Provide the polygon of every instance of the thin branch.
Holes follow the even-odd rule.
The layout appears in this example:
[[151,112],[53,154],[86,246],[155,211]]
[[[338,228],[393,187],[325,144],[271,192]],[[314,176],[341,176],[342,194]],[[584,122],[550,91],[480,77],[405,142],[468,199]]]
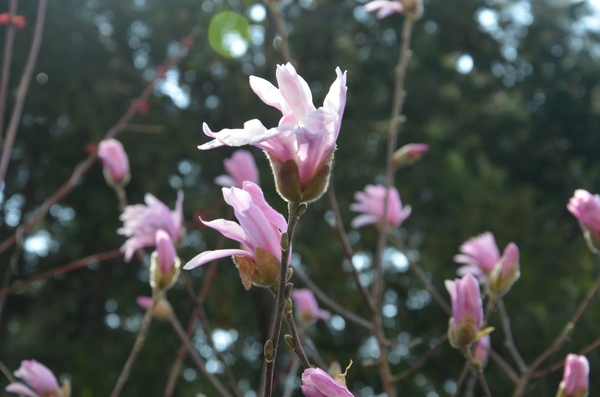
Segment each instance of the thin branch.
[[[335,228],[343,248],[345,256],[351,262],[354,255],[354,253],[344,228],[343,223],[335,193],[334,188],[332,183],[330,183],[327,193],[328,200],[331,211],[334,213],[335,221]],[[351,266],[353,276],[355,280],[355,283],[365,302],[370,313],[373,314],[377,309],[374,304],[373,299],[368,290],[362,285],[357,269],[353,266]]]
[[508,349],[513,359],[517,365],[521,373],[523,373],[528,369],[521,355],[516,347],[512,333],[510,325],[510,319],[508,315],[502,298],[497,300],[497,305],[500,314],[502,326],[504,332],[505,338],[504,344]]
[[397,382],[407,377],[419,369],[426,364],[426,363],[436,352],[443,345],[447,339],[447,333],[444,333],[439,339],[435,346],[429,350],[426,354],[422,356],[420,360],[413,366],[394,376],[392,380],[393,382]]
[[296,354],[300,360],[302,364],[305,369],[311,368],[311,366],[302,347],[302,344],[294,321],[292,312],[285,312],[286,321],[291,333],[292,338],[294,343],[293,350]]
[[480,365],[474,358],[472,354],[470,349],[466,348],[465,351],[467,359],[470,362],[471,366],[476,373],[481,387],[486,397],[493,397],[484,376],[483,371]]
[[131,370],[136,359],[144,344],[147,333],[157,304],[160,299],[160,294],[154,293],[152,306],[149,307],[145,314],[139,331],[136,338],[134,345],[111,394],[111,397],[118,397],[120,394],[129,376]]
[[122,256],[124,254],[118,249],[112,250],[82,258],[34,276],[26,280],[6,288],[0,289],[0,297],[4,297],[11,294],[22,290],[38,282],[49,279],[59,274],[63,274],[89,265],[95,263],[101,262]]
[[297,267],[293,267],[295,277],[299,278],[305,286],[311,290],[320,301],[330,309],[349,321],[354,323],[368,330],[373,330],[374,328],[373,324],[368,320],[344,308],[327,296],[304,272]]
[[461,370],[459,377],[457,381],[456,388],[454,392],[451,397],[457,397],[469,371],[470,367],[470,364],[468,360],[465,360],[465,364],[464,362],[463,367]]
[[271,0],[264,0],[272,14],[273,20],[279,38],[280,39],[276,41],[278,49],[281,53],[286,63],[287,62],[292,63],[292,59],[287,38],[287,35],[285,27],[285,23],[280,13],[279,7],[279,2]]
[[7,131],[0,159],[0,185],[4,181],[12,149],[14,143],[24,104],[37,60],[42,41],[46,10],[48,0],[39,0],[36,23],[35,25],[32,43],[26,64],[17,90],[17,94],[10,122]]
[[6,377],[11,383],[16,383],[17,381],[16,379],[5,364],[1,361],[0,362],[0,370]]
[[300,359],[296,356],[292,356],[291,361],[292,359],[292,364],[285,381],[285,387],[283,397],[291,397],[295,387],[295,381],[298,370],[300,366]]
[[490,357],[495,363],[499,365],[511,380],[516,384],[519,382],[519,376],[509,364],[496,352],[490,348],[489,354],[490,352]]
[[[272,328],[269,340],[272,346],[271,350],[272,358],[265,357],[266,361],[266,367],[264,392],[263,397],[271,397],[273,390],[273,384],[274,366],[278,350],[278,345],[281,327],[285,306],[285,291],[287,280],[287,271],[289,267],[289,262],[290,250],[282,248],[281,263],[281,268],[279,278],[279,283],[277,291],[277,299]],[[289,203],[288,204],[288,227],[287,231],[288,239],[288,247],[292,246],[295,229],[297,223],[299,219],[298,210],[300,206],[296,203]]]
[[[565,360],[564,359],[552,365],[548,368],[542,371],[539,371],[531,375],[531,378],[542,378],[546,376],[550,373],[560,369],[564,367]],[[585,355],[599,347],[600,347],[600,337],[594,341],[580,350],[578,353],[580,355]]]
[[[12,23],[7,25],[2,64],[2,72],[0,86],[0,140],[1,142],[4,129],[4,120],[6,109],[6,102],[8,90],[10,82],[10,73],[13,50],[15,34],[16,29]],[[9,13],[12,16],[16,15],[18,0],[10,0]]]
[[183,327],[175,315],[174,311],[170,311],[170,318],[173,329],[186,347],[190,356],[194,362],[196,366],[200,371],[219,393],[223,397],[233,397],[222,384],[219,379],[207,371],[205,362],[204,361],[193,346]]

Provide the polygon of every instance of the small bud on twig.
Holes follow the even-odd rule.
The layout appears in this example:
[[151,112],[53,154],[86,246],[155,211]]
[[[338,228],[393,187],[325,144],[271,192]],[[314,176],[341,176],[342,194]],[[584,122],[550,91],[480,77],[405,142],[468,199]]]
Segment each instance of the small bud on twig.
[[281,235],[280,244],[283,251],[287,251],[289,248],[289,237],[287,232],[283,232]]
[[289,347],[293,350],[297,349],[296,348],[295,343],[292,336],[288,334],[287,333],[284,337],[285,340]]
[[285,308],[285,312],[288,314],[292,312],[293,306],[292,300],[287,298]]
[[293,288],[293,283],[288,283],[286,284],[285,293],[285,300],[290,299],[292,290]]
[[274,353],[273,348],[273,343],[271,339],[270,339],[265,342],[264,349],[265,362],[269,363],[273,362]]

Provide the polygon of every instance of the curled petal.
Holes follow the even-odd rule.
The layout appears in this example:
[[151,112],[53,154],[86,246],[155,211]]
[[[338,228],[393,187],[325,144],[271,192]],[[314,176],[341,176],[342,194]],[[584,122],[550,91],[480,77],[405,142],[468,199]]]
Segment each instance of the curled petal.
[[248,251],[243,250],[239,249],[225,249],[223,250],[205,251],[196,256],[186,263],[186,264],[183,268],[186,270],[190,270],[194,268],[217,259],[232,256],[244,256],[249,258],[254,259],[253,255]]

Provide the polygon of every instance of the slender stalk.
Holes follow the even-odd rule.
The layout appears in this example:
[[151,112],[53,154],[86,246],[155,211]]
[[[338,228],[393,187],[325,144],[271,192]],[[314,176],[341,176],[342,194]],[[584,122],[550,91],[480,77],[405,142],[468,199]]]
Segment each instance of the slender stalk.
[[[6,102],[10,78],[10,72],[13,50],[15,34],[16,29],[12,24],[8,24],[6,33],[5,40],[2,64],[2,74],[0,78],[0,141],[1,141],[4,129],[4,118],[6,110]],[[18,0],[10,0],[9,11],[8,11],[11,16],[16,15]]]
[[184,344],[188,350],[188,353],[200,371],[219,393],[223,397],[233,397],[222,384],[219,379],[207,371],[205,363],[193,346],[183,327],[175,315],[174,311],[170,311],[170,319],[173,329]]
[[426,354],[422,356],[420,360],[413,366],[394,376],[392,380],[395,382],[397,382],[407,377],[418,370],[427,363],[427,362],[444,343],[447,339],[447,333],[444,333],[439,339],[435,346],[429,350]]
[[451,397],[457,397],[464,382],[465,381],[470,368],[470,364],[468,360],[466,360],[460,373],[459,377],[457,381],[456,388],[455,392],[453,393]]
[[[22,233],[26,233],[45,217],[52,206],[61,200],[76,186],[80,179],[89,169],[94,163],[97,158],[97,153],[94,152],[76,166],[72,174],[54,194],[46,199],[37,211],[38,212],[25,223],[19,226],[22,230]],[[139,109],[135,105],[136,101],[132,101],[131,105],[119,120],[106,133],[105,138],[114,138],[127,127],[129,122],[137,113]],[[152,94],[158,77],[151,81],[137,99],[144,100],[148,99]],[[0,243],[0,254],[4,252],[10,247],[18,241],[16,233]],[[185,40],[194,40],[200,32],[200,28],[195,26]],[[166,65],[171,66],[177,64],[183,57],[175,57],[166,62]]]
[[0,370],[6,377],[11,383],[16,383],[17,381],[16,379],[5,364],[1,361],[0,362]]
[[265,0],[268,7],[272,14],[273,19],[275,26],[279,39],[277,42],[277,46],[281,54],[286,62],[292,63],[291,55],[287,38],[287,35],[285,27],[285,23],[281,15],[278,7],[279,3],[275,0]]
[[[387,220],[389,196],[389,190],[393,183],[395,171],[393,164],[393,154],[396,149],[399,123],[404,119],[401,115],[405,97],[404,85],[407,67],[412,54],[410,47],[410,41],[415,19],[413,14],[407,14],[403,25],[400,58],[395,70],[395,83],[393,97],[393,103],[388,133],[386,160],[386,193],[384,198],[382,219],[379,227],[374,266],[375,274],[372,293],[375,308],[379,309],[383,291],[383,254],[386,243],[386,238],[388,231],[388,224]],[[382,383],[388,397],[396,397],[396,391],[386,353],[387,342],[384,332],[381,313],[377,309],[373,316],[374,334],[378,342],[380,353],[378,361]]]
[[505,337],[504,345],[507,347],[513,359],[517,365],[521,373],[523,373],[528,369],[521,355],[516,347],[510,326],[510,319],[508,315],[502,297],[497,302],[497,306],[499,310],[502,326]]
[[42,41],[46,10],[48,0],[39,0],[36,23],[35,25],[32,43],[26,64],[17,90],[17,94],[10,122],[7,131],[0,159],[0,185],[4,181],[12,148],[14,143],[24,104],[27,94],[29,86],[37,60]]
[[[270,338],[272,345],[272,358],[269,360],[266,356],[266,369],[264,385],[264,397],[271,397],[273,392],[273,384],[274,366],[278,350],[277,350],[282,322],[285,306],[285,294],[286,282],[290,251],[289,249],[282,249],[281,264],[281,269],[279,279],[279,283],[277,291],[277,300]],[[296,225],[299,219],[298,211],[300,204],[290,202],[288,205],[288,227],[287,234],[290,248],[292,244]]]
[[92,263],[97,263],[122,256],[123,254],[119,249],[115,249],[105,252],[85,257],[34,276],[22,282],[0,290],[0,297],[4,297],[11,294],[22,290],[37,282],[49,279],[59,274],[63,274],[87,266]]
[[285,312],[286,321],[291,333],[292,338],[294,343],[293,350],[296,354],[300,360],[302,364],[305,369],[311,368],[310,363],[304,352],[302,345],[294,320],[292,312]]
[[129,376],[131,370],[136,359],[144,344],[145,340],[156,306],[161,298],[161,293],[154,293],[152,306],[149,307],[145,314],[139,331],[132,349],[112,392],[110,397],[118,397],[120,394]]
[[[354,254],[354,253],[344,228],[335,193],[332,182],[330,184],[327,193],[328,200],[331,211],[334,213],[335,221],[335,228],[338,236],[342,244],[345,256],[351,262]],[[352,274],[355,280],[356,285],[364,300],[371,315],[377,310],[374,304],[373,299],[368,290],[361,284],[358,272],[354,266],[352,266]]]
[[283,397],[291,397],[294,390],[296,376],[298,370],[300,366],[300,359],[296,356],[292,356],[291,361],[292,359],[292,364],[287,376],[285,383],[285,387]]
[[313,292],[318,299],[330,309],[349,321],[354,323],[368,330],[374,329],[373,324],[368,320],[344,308],[327,296],[304,272],[297,267],[293,267],[295,277],[299,278],[305,285],[308,288]]
[[486,397],[492,397],[492,395],[484,376],[483,371],[480,365],[474,358],[472,354],[470,349],[465,349],[465,353],[467,358],[473,369],[477,374],[478,379],[481,387]]
[[508,363],[496,352],[492,349],[490,349],[490,357],[495,363],[499,365],[511,380],[513,383],[517,384],[519,381],[519,377],[518,375]]

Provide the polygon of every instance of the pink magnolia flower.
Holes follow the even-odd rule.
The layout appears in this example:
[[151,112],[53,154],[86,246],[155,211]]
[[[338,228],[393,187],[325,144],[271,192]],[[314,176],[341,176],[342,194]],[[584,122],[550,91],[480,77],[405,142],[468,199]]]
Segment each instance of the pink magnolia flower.
[[515,281],[520,277],[519,252],[517,245],[511,242],[506,247],[501,258],[492,232],[486,232],[478,236],[473,237],[462,244],[459,249],[462,253],[455,256],[453,261],[466,265],[459,268],[457,272],[460,276],[469,273],[475,275],[483,282],[487,282],[491,292],[501,295],[507,292]]
[[175,211],[171,212],[167,206],[152,195],[148,193],[145,197],[146,205],[141,204],[131,205],[127,206],[120,217],[124,224],[117,232],[122,235],[130,237],[121,248],[125,253],[125,260],[129,261],[138,248],[146,247],[155,245],[156,231],[162,229],[168,234],[172,241],[177,242],[181,238],[183,233],[182,226],[183,215],[182,214],[183,192],[179,191]]
[[172,286],[176,282],[180,272],[181,266],[180,260],[177,256],[175,247],[168,233],[161,229],[158,229],[155,235],[155,244],[156,248],[151,257],[151,261],[150,272],[151,276],[150,281],[153,289],[166,290]]
[[449,335],[449,339],[452,345],[458,348],[462,348],[470,345],[474,340],[476,335],[483,323],[483,306],[478,281],[470,274],[466,274],[462,279],[446,280],[445,285],[451,297],[453,316],[450,320]]
[[310,289],[293,289],[291,295],[291,296],[294,301],[295,306],[300,318],[304,323],[308,323],[314,320],[319,319],[327,320],[332,315],[327,311],[321,310],[318,306],[317,302],[313,293]]
[[27,24],[25,18],[21,15],[11,15],[10,13],[6,12],[0,14],[0,25],[11,25],[11,24],[18,30],[23,29],[26,25]]
[[342,383],[335,380],[323,370],[319,368],[308,368],[303,372],[301,390],[305,397],[353,397],[353,394],[349,392],[346,386]]
[[402,13],[404,10],[404,8],[400,1],[394,0],[390,1],[386,0],[374,0],[364,5],[365,11],[369,12],[373,12],[377,11],[376,15],[378,19],[382,19],[395,13]]
[[593,252],[597,252],[600,248],[600,194],[593,195],[587,191],[582,189],[580,189],[575,191],[574,195],[570,200],[567,206],[568,210],[577,218],[584,233],[588,245]]
[[582,397],[587,396],[589,384],[589,363],[586,357],[582,355],[578,356],[574,354],[569,354],[566,358],[563,379],[560,385],[558,396],[563,397]]
[[[382,185],[367,185],[364,191],[360,191],[355,193],[354,197],[357,202],[350,205],[351,211],[357,212],[362,214],[352,220],[351,227],[358,228],[368,224],[378,223],[382,220],[384,203],[386,188]],[[398,227],[411,213],[412,208],[408,205],[403,207],[398,191],[395,187],[391,187],[388,197],[388,203],[387,220],[388,224],[394,227]]]
[[282,232],[287,230],[287,223],[284,217],[267,203],[259,186],[246,180],[241,189],[235,187],[223,188],[223,195],[227,203],[233,207],[238,223],[222,219],[207,222],[201,219],[204,224],[218,231],[227,237],[240,243],[241,249],[224,249],[212,251],[206,251],[196,256],[185,265],[184,269],[189,270],[216,259],[231,256],[238,267],[241,278],[247,290],[252,284],[269,287],[277,283],[279,276],[281,256],[281,248],[280,244]]
[[267,129],[257,118],[246,122],[243,129],[225,129],[215,133],[204,123],[203,128],[206,135],[215,139],[198,147],[203,150],[223,146],[242,146],[248,144],[253,145],[267,152],[273,168],[279,193],[289,201],[304,202],[316,200],[325,190],[327,186],[333,154],[340,128],[346,101],[346,73],[336,68],[337,77],[326,96],[323,107],[315,108],[310,89],[306,81],[298,75],[291,63],[277,66],[276,75],[279,89],[264,79],[250,76],[250,86],[263,102],[279,110],[283,115],[277,127]]
[[5,388],[6,391],[28,397],[63,397],[62,391],[58,384],[57,380],[53,373],[44,365],[34,360],[23,360],[18,370],[13,373],[18,377],[25,381],[27,385],[20,383],[12,383]]
[[254,158],[250,152],[243,150],[239,150],[234,152],[231,158],[224,160],[224,166],[229,175],[222,175],[215,178],[215,183],[220,186],[229,187],[236,186],[234,187],[242,188],[244,181],[249,181],[259,185],[259,172],[255,162]]
[[98,155],[104,165],[105,175],[110,177],[109,180],[117,184],[126,183],[129,178],[129,164],[127,155],[121,143],[117,139],[110,138],[100,142],[98,146]]

